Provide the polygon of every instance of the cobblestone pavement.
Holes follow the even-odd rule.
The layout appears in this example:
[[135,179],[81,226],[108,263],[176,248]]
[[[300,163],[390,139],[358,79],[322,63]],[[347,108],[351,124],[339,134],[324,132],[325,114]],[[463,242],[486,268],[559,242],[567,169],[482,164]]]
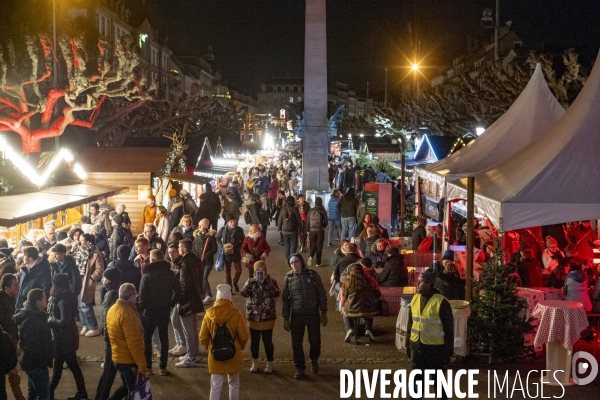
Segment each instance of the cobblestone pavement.
[[[331,399],[340,397],[340,370],[409,369],[410,365],[405,355],[395,348],[395,317],[375,317],[373,332],[377,341],[369,343],[363,337],[357,345],[344,343],[345,330],[339,313],[334,311],[334,300],[329,297],[329,323],[322,331],[322,348],[320,376],[314,376],[307,369],[307,380],[299,381],[293,379],[295,369],[293,365],[290,334],[283,330],[283,320],[278,318],[273,337],[275,348],[275,374],[248,373],[250,357],[249,342],[244,351],[245,370],[241,375],[241,399]],[[156,375],[151,377],[154,399],[207,399],[210,385],[205,352],[197,364],[197,368],[179,369],[175,367],[175,357],[170,358],[168,366],[171,375],[164,377]],[[81,337],[79,355],[89,394],[93,398],[100,375],[104,352],[104,343],[101,337],[89,338]],[[278,238],[275,226],[270,225],[267,237],[273,251],[267,260],[269,272],[281,285],[285,274],[289,269],[285,262],[284,248],[277,244]],[[566,388],[565,399],[597,399],[600,387],[599,378],[588,386]],[[509,370],[510,376],[514,376],[518,370],[524,382],[528,370],[540,370],[544,368],[544,356],[528,362],[509,366],[498,366],[499,371]],[[67,369],[56,392],[56,399],[65,399],[76,391],[72,376]],[[480,398],[487,398],[487,364],[459,367],[461,368],[482,368],[479,376],[480,380],[476,392],[481,393]],[[225,282],[225,274],[212,271],[209,280],[212,287]],[[331,273],[329,265],[314,269],[319,273],[327,288]],[[561,396],[561,389],[545,387],[544,396]],[[233,296],[236,306],[245,311],[245,299],[237,294]],[[326,265],[335,247],[325,247],[322,262]],[[264,368],[265,356],[261,345],[260,370]],[[21,373],[23,390],[27,387],[25,374]],[[244,267],[241,283],[249,276]],[[518,390],[512,398],[525,398]],[[535,387],[530,383],[531,396],[535,396]],[[170,348],[175,343],[170,329]],[[305,338],[305,352],[308,359],[308,342]],[[101,307],[96,306],[95,310],[99,319]],[[154,371],[158,373],[158,362],[154,361]],[[221,399],[228,399],[225,387]],[[278,301],[278,315],[281,316],[281,303]],[[382,398],[378,390],[373,398]],[[363,388],[360,398],[367,398]],[[586,351],[593,352],[593,347],[587,347]],[[600,349],[596,349],[595,356],[600,355]],[[113,390],[120,380],[117,376]],[[241,227],[248,231],[242,222]]]

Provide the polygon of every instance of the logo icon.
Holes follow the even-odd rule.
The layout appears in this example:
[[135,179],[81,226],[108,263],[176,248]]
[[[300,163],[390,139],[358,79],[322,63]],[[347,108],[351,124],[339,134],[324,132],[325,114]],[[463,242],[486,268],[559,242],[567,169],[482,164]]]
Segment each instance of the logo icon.
[[[595,358],[590,354],[586,352],[580,351],[574,354],[572,358],[572,364],[573,378],[574,382],[578,385],[586,385],[590,383],[595,379],[598,374],[598,364]],[[589,375],[584,378],[580,378],[580,376],[585,375],[589,370]],[[585,361],[577,363],[583,359]]]

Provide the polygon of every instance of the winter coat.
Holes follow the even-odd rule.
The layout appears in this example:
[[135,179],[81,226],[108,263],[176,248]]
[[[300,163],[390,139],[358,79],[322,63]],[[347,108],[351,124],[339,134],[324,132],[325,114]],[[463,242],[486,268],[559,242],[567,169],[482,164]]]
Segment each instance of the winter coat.
[[[302,230],[302,220],[298,208],[294,207],[284,206],[281,211],[278,220],[278,231],[284,234],[299,234]],[[291,220],[291,225],[292,229],[284,229],[283,226],[285,218]]]
[[404,263],[404,256],[400,254],[393,254],[395,255],[388,256],[382,271],[378,277],[378,282],[381,287],[404,287],[408,286],[408,270]]
[[377,250],[377,248],[375,244],[373,244],[369,253],[368,256],[372,261],[374,265],[378,264],[380,265],[384,265],[387,259],[387,257],[384,250],[382,251]]
[[93,303],[95,297],[96,285],[97,282],[101,281],[105,266],[103,258],[100,255],[96,249],[87,262],[85,273],[82,277],[82,281],[81,302],[87,304]]
[[448,300],[464,300],[465,296],[465,280],[461,278],[455,274],[449,273],[438,272],[435,284],[436,288],[442,296],[443,296]]
[[110,259],[114,261],[118,259],[118,247],[122,245],[130,246],[132,244],[133,238],[132,234],[130,229],[126,227],[124,223],[120,226],[114,227],[112,235],[109,239]]
[[118,299],[108,312],[106,318],[106,325],[112,352],[112,362],[120,364],[136,364],[140,373],[146,373],[147,369],[144,348],[143,327],[138,313],[133,304],[125,300]]
[[570,301],[578,302],[582,304],[585,311],[588,312],[592,310],[592,306],[588,292],[588,284],[586,274],[580,270],[573,270],[568,273],[564,283],[563,289],[565,296],[565,300]]
[[203,267],[198,257],[194,253],[189,253],[182,257],[179,267],[179,279],[181,287],[181,293],[178,311],[181,316],[202,312],[204,311],[203,300]]
[[240,262],[241,258],[241,248],[245,237],[243,229],[237,225],[234,229],[229,228],[228,225],[224,225],[219,231],[216,237],[217,245],[219,249],[223,249],[223,245],[230,242],[233,246],[233,254],[225,254],[224,258],[226,262]]
[[269,189],[270,185],[270,179],[266,176],[262,176],[264,177],[260,177],[255,180],[255,186],[254,184],[255,193],[260,194],[266,193]]
[[362,237],[358,240],[362,243],[360,243],[360,247],[361,251],[365,257],[369,257],[369,256],[372,252],[376,252],[377,250],[375,243],[380,237],[381,236],[374,236],[372,237],[368,237],[363,239]]
[[[104,260],[109,261],[111,260],[111,254],[109,246],[109,242],[104,236],[100,235],[99,234],[96,238],[96,244],[95,242],[96,247]],[[101,254],[104,253],[104,255]]]
[[255,262],[260,260],[261,255],[265,254],[265,256],[268,256],[271,250],[265,238],[262,235],[253,240],[250,236],[245,236],[241,249],[241,254],[242,258],[246,258],[248,254],[253,257],[250,261],[246,261],[245,266],[248,268],[253,268]]
[[198,229],[194,233],[194,253],[203,263],[203,265],[214,265],[214,256],[217,252],[218,248],[215,237],[216,235],[216,231],[211,229],[205,233],[201,233]]
[[346,269],[350,265],[359,261],[362,258],[358,254],[354,253],[349,253],[342,257],[343,258],[338,259],[337,263],[333,267],[333,272],[335,282],[341,282],[341,275]]
[[524,259],[517,264],[517,269],[522,281],[523,287],[542,287],[542,276],[541,269],[540,265],[538,261],[534,259]]
[[391,188],[392,196],[391,211],[392,217],[393,217],[399,213],[400,209],[400,205],[401,195],[400,190],[393,186],[392,184],[392,190]]
[[329,221],[339,221],[341,220],[340,213],[337,207],[338,202],[339,204],[340,198],[332,197],[331,197],[328,203],[328,217]]
[[[12,339],[8,333],[4,331],[0,325],[0,375],[4,380],[4,376],[14,369],[18,365],[18,360],[16,352],[16,347]],[[6,399],[6,392],[3,393]]]
[[100,230],[99,234],[104,235],[108,238],[112,233],[113,229],[111,225],[110,220],[107,213],[100,211],[95,215],[90,214],[91,224],[98,226]]
[[600,313],[600,284],[597,283],[594,288],[594,290],[591,296],[592,308],[592,313]]
[[135,267],[133,262],[128,260],[115,260],[108,265],[107,269],[113,267],[118,268],[121,272],[121,283],[130,283],[134,285],[139,292],[140,281],[141,279],[141,270]]
[[156,228],[156,231],[158,235],[163,241],[168,242],[169,240],[170,235],[173,229],[169,229],[170,221],[166,216],[163,216],[159,219],[155,219],[154,224]]
[[27,294],[31,289],[40,288],[44,290],[47,298],[50,298],[50,290],[52,286],[51,275],[51,269],[47,260],[40,255],[26,274],[25,273],[26,266],[22,267],[19,276],[20,286],[16,301],[16,308],[21,309],[27,298]]
[[323,206],[316,205],[308,212],[308,219],[309,231],[322,231],[327,227],[328,223],[328,218],[326,210]]
[[[184,199],[183,204],[183,210],[184,214],[190,215],[193,221],[193,225],[197,224],[199,221],[198,217],[200,212],[199,208],[195,201],[191,196],[192,195],[189,195]],[[180,222],[179,220],[178,223]]]
[[142,226],[147,223],[152,223],[153,225],[155,218],[156,220],[156,205],[151,206],[148,205],[144,207],[142,215]]
[[194,233],[194,228],[190,226],[189,228],[185,228],[181,226],[176,226],[171,232],[169,238],[174,234],[172,233],[178,232],[182,234],[183,239],[189,239],[193,241],[194,237],[193,235]]
[[77,351],[79,347],[79,334],[76,322],[75,317],[78,312],[78,301],[76,296],[69,288],[50,298],[49,305],[49,317],[48,324],[52,331],[52,338],[54,355],[55,357]]
[[377,315],[378,311],[377,304],[377,299],[381,297],[381,292],[377,283],[370,275],[366,275],[365,277],[370,286],[359,291],[353,291],[349,289],[349,286],[343,284],[342,291],[342,296],[346,299],[342,311],[343,315],[352,317],[356,316],[365,317],[369,317]]
[[[224,299],[216,301],[212,307],[207,310],[203,319],[199,335],[200,343],[208,350],[208,366],[210,374],[232,374],[241,372],[243,369],[243,357],[242,352],[249,338],[249,331],[244,318],[240,310],[235,307],[231,301]],[[232,359],[225,361],[215,361],[212,354],[212,341],[218,325],[222,325],[225,324],[235,342],[236,353]]]
[[297,273],[290,271],[285,275],[283,283],[282,300],[283,304],[282,311],[282,315],[284,319],[288,319],[292,316],[297,316],[317,315],[321,312],[327,312],[327,294],[320,276],[317,272],[306,268],[303,258],[300,254],[295,254],[290,256],[299,257],[302,261],[303,267],[301,272]]
[[[156,232],[149,241],[149,250],[158,249],[159,249],[164,252],[165,254],[168,248],[167,244],[159,236]],[[134,244],[131,248],[129,260],[134,261],[137,256],[136,249],[135,251],[135,246]],[[137,236],[139,237],[143,237],[143,233]]]
[[55,235],[55,239],[51,241],[46,238],[46,236],[41,237],[36,243],[36,247],[41,255],[43,255],[44,258],[48,259],[48,252],[57,242],[56,237]]
[[225,200],[225,204],[223,210],[223,217],[225,221],[229,221],[231,219],[235,219],[237,223],[238,219],[239,221],[240,212],[239,208],[239,204],[243,204],[241,203],[237,203],[237,201],[233,200],[227,201],[229,200]]
[[221,210],[221,201],[219,195],[211,190],[204,193],[207,197],[202,201],[201,199],[200,209],[201,213],[205,215],[206,218],[211,219],[216,217],[220,214]]
[[427,237],[427,233],[425,227],[420,225],[415,228],[414,229],[412,235],[412,248],[413,250],[417,250],[422,241]]
[[250,224],[256,224],[261,225],[260,214],[260,204],[252,200],[249,200],[244,202],[248,211],[250,212],[251,221]]
[[273,200],[277,199],[277,195],[280,187],[279,180],[275,179],[274,178],[270,184],[267,196],[269,199]]
[[252,278],[247,281],[241,291],[241,295],[247,298],[246,303],[246,319],[249,321],[254,321],[258,322],[276,320],[276,300],[280,295],[281,291],[276,280],[269,275],[267,275],[261,284],[257,279]]
[[47,368],[52,361],[53,355],[52,335],[51,330],[48,324],[48,314],[44,311],[40,311],[35,304],[31,304],[27,301],[23,308],[17,312],[14,318],[18,325],[19,337],[19,346],[22,351],[19,361],[22,369],[26,371],[36,368]]
[[109,338],[106,323],[106,319],[109,309],[115,304],[119,297],[118,293],[121,282],[110,282],[105,288],[107,289],[107,293],[105,295],[104,300],[102,304],[102,323],[101,327],[104,339],[107,342],[109,342]]
[[172,206],[169,217],[169,226],[168,230],[169,234],[176,226],[178,226],[184,214],[184,211],[183,204],[180,200],[180,202],[174,203]]
[[158,309],[165,309],[170,308],[176,305],[181,294],[181,286],[174,272],[171,271],[171,264],[167,261],[156,261],[149,264],[145,269],[141,279],[137,306],[139,311]]
[[340,200],[337,205],[338,210],[340,213],[341,218],[348,218],[352,217],[356,218],[360,204],[358,199],[356,197],[348,198],[345,194]]
[[56,261],[50,264],[51,268],[51,275],[53,276],[57,273],[63,273],[69,275],[69,280],[71,284],[73,293],[80,294],[82,287],[82,278],[78,268],[73,257],[69,255],[66,255],[65,262],[61,264]]
[[0,289],[0,327],[7,333],[8,333],[12,340],[16,343],[18,339],[18,328],[16,323],[13,318],[15,314],[16,310],[15,305],[15,298],[7,294],[4,290]]

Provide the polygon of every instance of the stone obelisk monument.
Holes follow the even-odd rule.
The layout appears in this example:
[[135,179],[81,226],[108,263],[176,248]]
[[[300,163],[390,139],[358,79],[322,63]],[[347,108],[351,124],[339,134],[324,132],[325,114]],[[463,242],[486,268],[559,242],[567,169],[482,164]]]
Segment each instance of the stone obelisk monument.
[[304,99],[304,127],[302,164],[302,181],[303,191],[310,190],[329,190],[328,175],[328,154],[329,150],[327,104],[327,54],[326,31],[326,0],[306,0],[305,35]]

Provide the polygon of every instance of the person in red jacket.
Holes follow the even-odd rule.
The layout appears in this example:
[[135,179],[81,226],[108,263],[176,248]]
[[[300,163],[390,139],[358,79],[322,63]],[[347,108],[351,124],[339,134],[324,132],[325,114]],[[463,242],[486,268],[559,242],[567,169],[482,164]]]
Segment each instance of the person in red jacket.
[[272,178],[267,195],[267,206],[269,213],[271,216],[275,207],[275,201],[276,203],[278,193],[280,188],[280,184],[276,174],[272,174]]
[[241,249],[242,262],[244,260],[249,273],[249,278],[254,278],[254,263],[260,260],[264,261],[270,252],[270,247],[266,240],[262,235],[260,225],[254,224],[249,227],[249,234],[244,239]]

